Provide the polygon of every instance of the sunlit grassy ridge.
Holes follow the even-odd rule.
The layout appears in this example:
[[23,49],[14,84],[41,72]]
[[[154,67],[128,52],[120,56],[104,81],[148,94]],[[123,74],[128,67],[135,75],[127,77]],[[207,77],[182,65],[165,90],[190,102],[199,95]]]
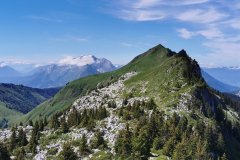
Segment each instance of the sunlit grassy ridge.
[[[156,99],[157,104],[160,106],[168,106],[177,105],[180,94],[189,90],[193,87],[195,87],[191,84],[196,84],[200,79],[200,72],[196,73],[192,71],[193,67],[198,67],[197,63],[192,61],[187,55],[185,51],[182,51],[178,53],[173,52],[169,49],[165,48],[161,45],[159,45],[138,56],[134,59],[128,64],[120,69],[112,72],[91,76],[84,78],[71,82],[64,87],[57,95],[50,100],[40,105],[32,111],[23,117],[21,120],[25,122],[29,120],[35,120],[41,117],[49,117],[53,114],[64,110],[71,106],[72,103],[80,96],[84,95],[90,91],[95,89],[98,84],[106,85],[118,79],[122,75],[128,72],[135,71],[139,73],[139,74],[125,83],[130,88],[135,86],[141,81],[145,81],[148,82],[147,87],[146,96],[148,96]],[[136,89],[132,94],[137,94],[138,91],[136,86]],[[173,91],[170,95],[169,93]],[[184,85],[184,87],[180,87]]]

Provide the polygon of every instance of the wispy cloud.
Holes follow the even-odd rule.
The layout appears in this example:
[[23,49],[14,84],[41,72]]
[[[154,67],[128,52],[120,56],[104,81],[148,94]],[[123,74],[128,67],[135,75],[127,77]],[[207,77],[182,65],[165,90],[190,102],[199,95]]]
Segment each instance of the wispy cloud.
[[184,28],[178,29],[177,31],[179,32],[179,36],[185,39],[189,39],[195,36],[202,36],[206,38],[207,39],[223,38],[224,36],[224,35],[219,29],[214,27],[211,27],[203,30],[193,31],[189,31],[188,29]]
[[194,9],[186,11],[177,16],[176,18],[182,21],[190,22],[195,23],[210,23],[218,21],[223,19],[224,18],[228,17],[228,15],[220,12],[215,9],[211,8],[212,9]]
[[133,47],[135,45],[127,42],[122,42],[121,45],[125,47]]
[[[216,63],[219,65],[230,63],[236,65],[240,65],[240,61],[235,58],[240,56],[239,49],[240,51],[240,21],[239,17],[240,13],[240,3],[236,0],[230,1],[198,0],[151,0],[138,0],[134,1],[130,0],[120,0],[116,2],[112,2],[114,6],[114,11],[111,13],[115,16],[124,20],[145,22],[150,21],[172,21],[176,24],[175,28],[179,36],[185,39],[189,39],[196,38],[200,36],[203,37],[202,44],[207,52],[204,56],[198,55],[200,61],[209,63],[213,64]],[[226,60],[226,63],[223,61]]]
[[182,28],[177,30],[179,34],[179,36],[185,39],[189,39],[196,35],[194,32],[192,32],[185,28]]
[[42,16],[29,15],[31,16],[26,16],[26,18],[34,20],[37,20],[51,22],[62,23],[63,21],[64,20],[51,18]]
[[87,37],[78,36],[66,35],[68,36],[58,37],[51,38],[48,40],[52,41],[63,42],[71,41],[80,42],[88,42],[89,40],[89,38]]

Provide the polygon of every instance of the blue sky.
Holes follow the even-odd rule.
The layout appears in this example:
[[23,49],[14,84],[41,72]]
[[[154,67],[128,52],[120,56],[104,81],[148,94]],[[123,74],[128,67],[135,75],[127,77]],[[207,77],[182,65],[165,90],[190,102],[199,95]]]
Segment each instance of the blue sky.
[[149,0],[40,0],[1,0],[0,5],[0,60],[9,63],[38,63],[36,64],[55,62],[66,56],[71,56],[75,57],[81,55],[92,54],[98,57],[104,57],[117,64],[124,64],[128,62],[135,56],[160,43],[176,52],[184,48],[192,57],[197,59],[202,66],[233,66],[240,65],[240,2],[236,0]]

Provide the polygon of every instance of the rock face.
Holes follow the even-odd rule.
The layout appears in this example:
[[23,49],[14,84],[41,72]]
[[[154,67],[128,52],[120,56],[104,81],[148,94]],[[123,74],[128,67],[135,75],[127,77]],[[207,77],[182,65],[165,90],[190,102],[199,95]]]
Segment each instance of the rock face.
[[74,107],[79,110],[93,108],[102,106],[107,107],[109,101],[110,103],[113,99],[116,103],[117,107],[121,107],[123,99],[121,95],[125,89],[124,86],[124,81],[125,81],[138,74],[135,72],[130,72],[132,73],[128,73],[121,77],[120,77],[118,81],[106,87],[99,89],[95,90],[97,91],[92,91],[89,95],[85,96],[84,96],[80,98],[74,102],[73,107]]
[[[96,127],[104,134],[104,138],[108,141],[110,146],[113,146],[115,142],[118,131],[124,129],[125,125],[126,124],[122,123],[118,116],[115,115],[115,111],[123,106],[123,92],[127,90],[125,87],[124,82],[137,75],[137,72],[131,72],[122,76],[115,82],[106,87],[92,91],[92,92],[85,96],[81,97],[74,102],[72,106],[73,107],[80,111],[84,109],[95,109],[101,107],[105,107],[110,114],[110,116],[105,119],[104,120],[99,122],[101,124],[105,124],[105,127]],[[126,105],[132,105],[136,101],[142,101],[146,102],[150,99],[147,97],[133,97],[135,98],[130,98],[127,103],[129,103]],[[113,100],[116,104],[116,108],[109,108],[108,106],[109,102],[112,102]],[[90,140],[92,138],[92,134],[87,134],[85,133]],[[77,135],[77,137],[81,137],[81,133],[80,135]],[[71,109],[70,112],[72,111]]]
[[[99,130],[103,135],[104,141],[105,139],[111,149],[108,151],[114,154],[114,145],[119,131],[125,128],[126,123],[122,122],[122,119],[115,113],[119,108],[123,107],[123,99],[124,101],[123,94],[125,92],[130,92],[130,90],[124,86],[124,82],[137,75],[137,72],[131,72],[122,76],[115,82],[105,87],[97,89],[91,92],[87,95],[81,97],[74,102],[72,106],[69,110],[66,114],[67,115],[74,110],[71,108],[75,108],[79,111],[86,109],[96,109],[100,107],[105,107],[109,113],[108,117],[102,120],[98,121],[95,127],[95,130]],[[87,143],[89,146],[95,135],[94,131],[90,131],[85,128],[80,128],[74,127],[71,128],[69,133],[58,136],[54,142],[47,143],[45,146],[41,145],[37,146],[37,153],[33,159],[36,160],[46,160],[48,155],[48,150],[57,149],[57,156],[62,150],[62,145],[67,142],[72,141],[77,141],[82,138],[83,135],[85,135],[87,139]],[[136,101],[141,102],[146,102],[150,99],[147,97],[130,97],[127,101],[125,106],[129,106],[133,105]],[[10,130],[2,130],[0,133],[0,140],[8,139],[12,134]],[[57,132],[49,129],[47,129],[41,133],[46,138],[50,137]],[[23,128],[23,130],[26,131],[28,139],[30,138],[32,127],[28,126]],[[113,101],[117,102],[115,108],[109,108],[108,103]],[[92,156],[92,154],[84,158],[88,159]],[[94,150],[94,153],[98,152],[100,150]],[[78,146],[74,150],[78,151]]]

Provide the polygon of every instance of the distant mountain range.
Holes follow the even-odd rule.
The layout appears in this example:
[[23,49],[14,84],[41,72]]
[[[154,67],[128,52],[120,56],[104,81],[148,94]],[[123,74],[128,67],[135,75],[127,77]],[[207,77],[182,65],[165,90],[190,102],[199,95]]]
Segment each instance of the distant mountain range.
[[202,69],[216,79],[224,83],[234,86],[240,87],[240,68],[238,67],[220,67],[216,68],[204,68]]
[[86,56],[82,56],[75,58],[71,57],[67,57],[61,60],[55,64],[46,65],[37,67],[27,74],[22,74],[12,68],[8,66],[0,67],[0,74],[3,76],[0,76],[0,82],[7,83],[22,84],[30,87],[39,88],[45,88],[60,87],[65,85],[69,82],[85,76],[107,72],[117,69],[110,61],[104,58],[97,58],[91,54]]
[[[66,57],[58,62],[53,64],[45,65],[40,66],[35,68],[31,71],[27,73],[21,73],[12,68],[8,66],[0,66],[0,82],[7,83],[22,84],[30,87],[41,88],[47,88],[63,86],[69,82],[84,77],[91,75],[112,71],[122,67],[124,65],[114,65],[108,60],[104,58],[98,58],[92,55],[85,55],[87,56],[73,57]],[[240,94],[240,68],[226,67],[221,68],[202,68],[202,74],[207,83],[213,88],[222,92],[235,93]]]
[[211,87],[222,92],[235,93],[240,90],[240,88],[238,87],[226,84],[216,79],[203,70],[202,71],[202,75],[203,77],[210,87]]

